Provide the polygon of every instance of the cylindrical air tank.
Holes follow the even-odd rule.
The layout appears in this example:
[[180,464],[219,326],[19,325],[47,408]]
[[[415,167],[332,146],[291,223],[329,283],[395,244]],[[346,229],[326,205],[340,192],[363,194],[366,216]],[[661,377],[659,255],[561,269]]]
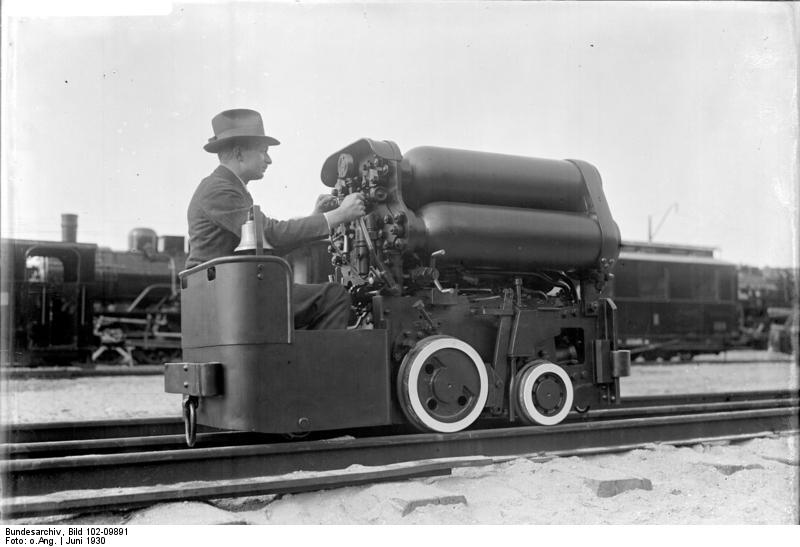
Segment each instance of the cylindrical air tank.
[[441,201],[577,212],[586,212],[585,187],[582,176],[576,165],[568,161],[525,157],[501,154],[424,146],[411,149],[403,158],[401,166],[402,177],[401,188],[403,200],[410,208],[415,210],[428,203]]
[[417,214],[424,227],[418,225],[409,243],[412,248],[424,249],[426,255],[443,248],[447,254],[439,260],[447,263],[462,262],[470,266],[525,270],[541,267],[560,269],[595,267],[600,250],[601,230],[597,222],[582,214],[533,210],[511,207],[493,206],[446,202],[425,204]]

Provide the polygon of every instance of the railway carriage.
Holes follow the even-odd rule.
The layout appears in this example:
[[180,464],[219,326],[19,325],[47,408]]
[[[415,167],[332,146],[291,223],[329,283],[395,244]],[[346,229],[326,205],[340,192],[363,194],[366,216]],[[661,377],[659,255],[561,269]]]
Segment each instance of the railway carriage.
[[625,242],[622,246],[613,281],[610,285],[610,293],[619,309],[620,346],[630,349],[634,356],[641,356],[648,360],[659,358],[669,359],[675,356],[687,361],[699,353],[718,353],[735,346],[742,339],[740,309],[737,297],[737,269],[735,265],[713,257],[713,248],[704,247]]
[[[368,198],[367,216],[332,231],[326,252],[331,280],[347,287],[352,297],[353,320],[348,330],[294,330],[291,304],[292,282],[299,276],[311,281],[326,272],[313,249],[295,261],[294,268],[282,257],[258,254],[217,258],[181,273],[183,362],[165,364],[165,390],[183,395],[188,439],[192,445],[197,424],[219,428],[276,433],[291,433],[408,423],[423,431],[450,433],[467,428],[482,416],[513,422],[548,425],[560,423],[570,411],[610,406],[619,400],[620,378],[629,373],[630,353],[617,347],[616,305],[602,293],[618,259],[620,238],[604,196],[599,172],[590,164],[576,160],[551,160],[423,146],[403,155],[393,142],[362,139],[332,155],[323,165],[321,179],[337,199],[358,191]],[[253,236],[257,248],[264,244]]]

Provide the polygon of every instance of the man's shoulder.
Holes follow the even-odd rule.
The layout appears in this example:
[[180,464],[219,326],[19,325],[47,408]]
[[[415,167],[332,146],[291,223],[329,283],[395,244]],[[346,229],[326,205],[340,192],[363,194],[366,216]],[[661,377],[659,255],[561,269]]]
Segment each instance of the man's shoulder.
[[201,180],[195,191],[195,197],[201,197],[207,195],[218,193],[232,193],[245,195],[245,190],[242,184],[237,181],[232,181],[230,177],[228,176],[218,168],[213,172]]
[[201,180],[201,185],[216,182],[224,183],[233,185],[235,183],[241,186],[235,175],[228,169],[222,166],[218,166],[214,171]]

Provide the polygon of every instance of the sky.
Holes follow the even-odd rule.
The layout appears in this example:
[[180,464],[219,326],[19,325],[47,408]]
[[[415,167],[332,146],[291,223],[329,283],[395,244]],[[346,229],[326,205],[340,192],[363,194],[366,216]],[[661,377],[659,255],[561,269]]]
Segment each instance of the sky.
[[[2,220],[2,237],[59,240],[61,213],[78,214],[78,240],[124,250],[132,227],[151,227],[160,235],[186,235],[186,205],[199,181],[215,168],[218,159],[201,148],[212,135],[211,117],[228,108],[254,108],[262,113],[267,132],[283,143],[269,151],[274,162],[263,180],[248,185],[256,203],[270,216],[282,219],[310,214],[317,195],[328,191],[318,177],[325,158],[361,137],[395,141],[403,153],[417,146],[433,145],[545,158],[586,160],[599,168],[610,207],[624,240],[646,241],[651,217],[656,242],[716,247],[719,259],[757,266],[792,266],[798,262],[798,5],[789,3],[554,2],[217,2],[183,3],[155,0],[82,9],[83,1],[64,3],[27,0],[3,2]],[[111,8],[128,10],[129,15],[111,15]]]

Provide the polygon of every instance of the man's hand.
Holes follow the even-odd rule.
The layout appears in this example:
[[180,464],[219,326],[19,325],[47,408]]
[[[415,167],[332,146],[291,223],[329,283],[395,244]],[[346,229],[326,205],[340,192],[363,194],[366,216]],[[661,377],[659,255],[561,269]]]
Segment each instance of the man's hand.
[[354,193],[346,196],[341,202],[338,208],[327,213],[327,217],[331,227],[360,218],[366,213],[364,196],[360,193]]

